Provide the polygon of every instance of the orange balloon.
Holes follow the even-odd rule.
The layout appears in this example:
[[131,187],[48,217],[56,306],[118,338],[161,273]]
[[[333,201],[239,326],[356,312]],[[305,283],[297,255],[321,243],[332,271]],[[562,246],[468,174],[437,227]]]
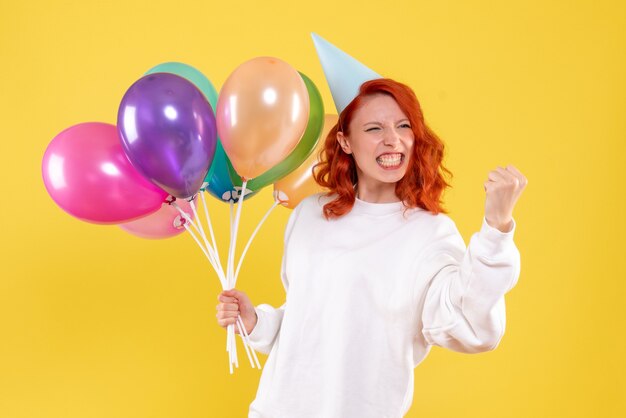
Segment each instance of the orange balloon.
[[314,166],[319,162],[318,157],[319,153],[324,147],[325,139],[332,127],[336,125],[338,121],[338,116],[326,114],[324,118],[324,126],[319,140],[316,147],[309,157],[295,170],[283,178],[274,183],[274,198],[283,205],[291,209],[295,208],[304,198],[313,194],[328,191],[327,189],[322,187],[314,180],[312,171]]
[[299,73],[287,63],[279,59],[271,57],[258,57],[241,64],[227,79],[220,92],[216,110],[217,130],[224,149],[237,173],[244,179],[252,179],[262,174],[286,158],[297,145],[305,130],[308,122],[310,106],[307,88]]

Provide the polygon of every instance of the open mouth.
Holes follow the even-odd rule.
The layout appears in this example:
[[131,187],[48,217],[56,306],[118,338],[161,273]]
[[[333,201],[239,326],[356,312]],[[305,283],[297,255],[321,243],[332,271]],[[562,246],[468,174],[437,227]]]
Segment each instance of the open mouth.
[[405,157],[403,153],[391,153],[389,154],[384,154],[376,158],[377,163],[382,167],[386,169],[394,169],[400,167],[404,161]]

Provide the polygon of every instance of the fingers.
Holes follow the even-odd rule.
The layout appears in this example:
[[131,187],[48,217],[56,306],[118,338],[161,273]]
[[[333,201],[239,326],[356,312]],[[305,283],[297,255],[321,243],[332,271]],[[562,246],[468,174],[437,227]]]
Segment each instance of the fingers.
[[218,295],[218,299],[220,302],[229,303],[237,303],[238,301],[237,293],[239,293],[232,290],[226,290],[228,291],[224,291]]
[[507,165],[506,170],[514,175],[518,180],[521,187],[525,187],[528,182],[527,178],[516,168],[512,165]]
[[502,181],[510,182],[515,184],[515,183],[523,187],[528,183],[526,177],[513,166],[509,165],[505,168],[499,166],[493,170],[488,173],[488,180],[493,182]]
[[216,306],[217,311],[218,310],[229,311],[235,311],[239,310],[239,304],[237,303],[221,303]]
[[219,311],[215,314],[218,319],[237,318],[240,314],[240,312],[238,311]]
[[509,164],[506,168],[498,167],[497,170],[502,176],[503,181],[513,186],[517,190],[523,190],[527,183],[526,177],[513,166]]
[[[235,325],[237,321],[236,318],[226,318],[224,319],[218,319],[218,323],[221,327],[226,328],[230,325]],[[238,331],[237,327],[235,327],[235,331],[237,332]]]
[[[246,294],[236,289],[230,289],[222,292],[218,295],[218,299],[221,303],[216,306],[217,311],[216,315],[218,324],[225,329],[230,325],[234,325],[237,321],[237,317],[241,315],[239,303],[241,299],[246,297]],[[235,327],[235,333],[239,334],[237,327]],[[244,304],[246,303],[244,298]]]
[[483,183],[484,189],[487,194],[493,192],[493,190],[503,187],[514,192],[517,196],[521,193],[527,185],[528,181],[524,175],[515,167],[509,163],[506,168],[499,166],[488,173],[488,180]]
[[247,297],[245,293],[236,289],[231,289],[229,290],[225,290],[219,295],[222,296],[238,299],[246,298]]
[[507,171],[506,169],[499,166],[496,169],[497,171],[501,176],[502,181],[508,184],[513,184],[516,188],[519,184],[519,178],[510,171]]
[[222,327],[226,328],[228,326],[236,323],[240,313],[239,311],[230,311],[218,310],[216,315],[218,324]]
[[496,169],[497,170],[493,170],[488,173],[488,180],[491,181],[498,181],[503,179],[503,174],[501,173]]

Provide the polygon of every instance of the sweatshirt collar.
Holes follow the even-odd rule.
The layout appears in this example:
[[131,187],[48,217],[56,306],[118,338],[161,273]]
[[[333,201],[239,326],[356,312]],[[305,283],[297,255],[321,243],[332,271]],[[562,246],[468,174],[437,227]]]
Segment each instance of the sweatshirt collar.
[[381,215],[385,215],[400,212],[404,209],[404,205],[402,201],[386,203],[375,203],[367,202],[355,197],[355,202],[351,212],[355,214]]

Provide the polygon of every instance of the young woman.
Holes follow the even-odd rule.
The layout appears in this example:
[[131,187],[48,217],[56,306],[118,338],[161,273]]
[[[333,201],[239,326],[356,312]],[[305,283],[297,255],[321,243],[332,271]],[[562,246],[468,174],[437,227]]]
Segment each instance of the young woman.
[[398,418],[405,415],[413,400],[413,370],[426,356],[433,345],[468,354],[496,349],[505,331],[505,293],[515,286],[520,272],[520,254],[513,240],[515,225],[511,211],[528,181],[514,166],[492,170],[483,186],[486,192],[485,213],[480,231],[473,235],[468,246],[440,203],[441,194],[448,185],[442,175],[443,143],[426,125],[416,96],[408,86],[386,78],[364,82],[356,98],[341,113],[337,124],[330,132],[314,175],[317,182],[331,191],[327,194],[317,194],[304,199],[294,210],[287,223],[281,276],[286,292],[286,301],[279,309],[263,303],[255,307],[244,292],[235,289],[219,294],[218,324],[225,328],[240,314],[250,336],[251,344],[258,351],[268,354],[256,398],[250,406],[250,418],[308,418]]

